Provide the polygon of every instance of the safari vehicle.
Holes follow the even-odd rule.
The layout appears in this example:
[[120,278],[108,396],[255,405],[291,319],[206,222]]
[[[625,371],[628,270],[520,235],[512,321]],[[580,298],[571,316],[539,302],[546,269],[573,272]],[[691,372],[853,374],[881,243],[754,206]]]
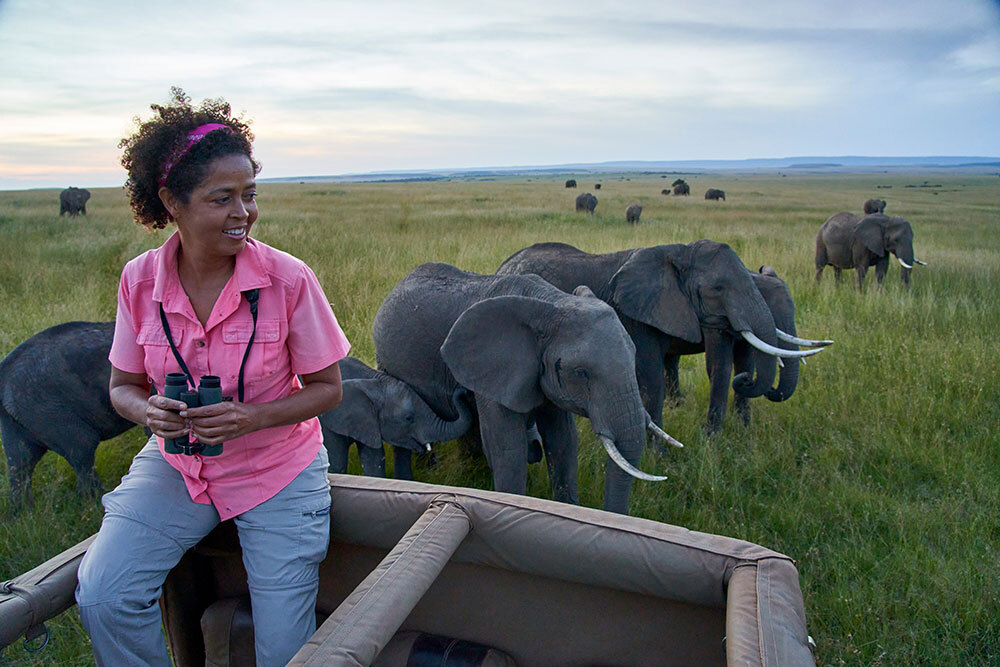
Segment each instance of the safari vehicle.
[[[290,665],[740,665],[789,666],[813,664],[797,570],[788,557],[755,544],[632,517],[540,499],[479,490],[347,475],[331,475],[331,545],[321,568],[317,607],[318,629]],[[160,605],[168,643],[177,665],[250,665],[254,663],[249,597],[235,527],[226,521],[181,559],[165,583]],[[0,585],[0,647],[44,632],[43,622],[72,606],[78,565],[93,536],[29,572]]]

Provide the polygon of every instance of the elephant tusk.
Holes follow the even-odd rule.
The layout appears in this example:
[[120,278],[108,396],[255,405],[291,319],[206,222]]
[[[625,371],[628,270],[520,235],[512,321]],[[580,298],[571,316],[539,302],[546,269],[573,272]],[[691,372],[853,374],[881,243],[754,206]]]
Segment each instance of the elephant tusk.
[[803,365],[807,365],[806,360],[803,358],[801,358],[800,361]]
[[898,257],[897,258],[897,259],[902,266],[907,269],[913,269],[912,265],[907,264],[905,261]]
[[426,450],[428,453],[432,451],[432,448],[430,443],[425,443],[424,447],[425,445]]
[[768,344],[750,331],[740,331],[741,335],[752,345],[759,350],[765,353],[778,357],[795,358],[799,358],[816,354],[822,351],[822,348],[801,351],[785,350]]
[[914,262],[917,264],[925,266],[927,265],[927,263],[918,259],[914,257]]
[[776,333],[779,339],[788,343],[808,347],[821,347],[833,344],[834,340],[809,340],[790,335],[781,330],[776,328]]
[[657,426],[651,419],[647,424],[647,428],[653,432],[657,436],[664,440],[667,443],[675,447],[680,448],[684,447],[683,443],[675,439]]
[[782,368],[784,368],[784,364],[785,365],[782,358],[778,357],[777,360],[778,366]]
[[624,457],[617,448],[614,442],[606,436],[599,435],[603,445],[609,456],[615,463],[625,471],[636,478],[648,481],[662,481],[668,478],[665,476],[657,476],[642,472],[630,464]]

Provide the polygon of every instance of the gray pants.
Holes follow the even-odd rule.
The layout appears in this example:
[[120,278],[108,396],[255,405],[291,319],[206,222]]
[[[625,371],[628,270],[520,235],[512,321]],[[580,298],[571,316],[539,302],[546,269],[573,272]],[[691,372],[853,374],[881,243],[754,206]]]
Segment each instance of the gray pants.
[[[160,612],[157,604],[165,577],[185,553],[220,522],[215,507],[192,502],[180,473],[169,465],[158,451],[154,437],[138,454],[120,485],[101,499],[106,511],[98,536],[81,562],[76,597],[84,627],[90,636],[97,665],[171,665],[161,630]],[[248,578],[254,624],[257,665],[285,665],[315,631],[315,606],[318,590],[318,566],[326,554],[329,538],[330,493],[327,481],[328,458],[325,447],[321,447],[315,460],[276,496],[235,518]]]

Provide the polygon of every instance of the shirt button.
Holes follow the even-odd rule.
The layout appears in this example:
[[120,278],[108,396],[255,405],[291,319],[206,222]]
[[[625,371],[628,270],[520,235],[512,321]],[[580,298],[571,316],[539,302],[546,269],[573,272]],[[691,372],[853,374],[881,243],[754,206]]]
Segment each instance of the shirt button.
[[201,340],[197,341],[197,346],[199,347],[203,347],[206,345],[205,341]]

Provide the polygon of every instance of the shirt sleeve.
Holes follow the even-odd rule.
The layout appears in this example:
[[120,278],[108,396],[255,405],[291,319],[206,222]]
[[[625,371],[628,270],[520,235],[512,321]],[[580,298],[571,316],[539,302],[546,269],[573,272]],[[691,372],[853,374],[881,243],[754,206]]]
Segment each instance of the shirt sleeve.
[[292,373],[299,375],[317,372],[344,358],[350,349],[350,344],[338,323],[331,306],[318,280],[310,268],[303,264],[297,292],[290,309],[288,343]]
[[109,358],[112,365],[122,371],[132,373],[145,373],[145,356],[143,348],[137,343],[137,332],[135,328],[129,295],[129,289],[124,270],[120,280],[118,295],[118,303],[114,335]]

